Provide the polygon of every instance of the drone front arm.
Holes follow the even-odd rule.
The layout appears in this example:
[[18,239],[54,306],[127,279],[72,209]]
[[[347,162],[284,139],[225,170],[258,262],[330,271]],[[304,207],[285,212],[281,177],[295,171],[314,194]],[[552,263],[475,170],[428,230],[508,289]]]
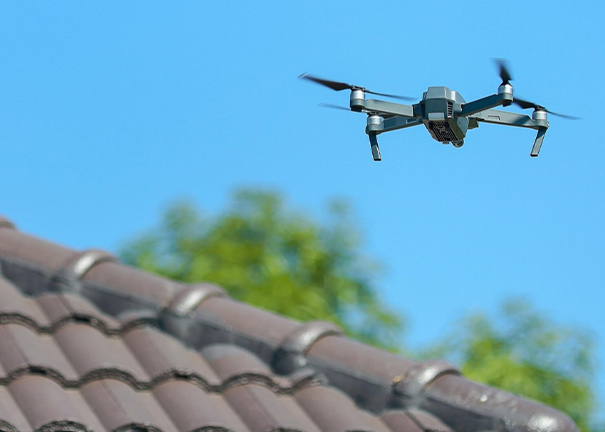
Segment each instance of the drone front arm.
[[383,101],[379,100],[369,99],[370,100],[360,101],[363,105],[359,106],[356,105],[356,108],[360,108],[366,111],[383,115],[388,115],[401,116],[409,118],[414,118],[414,110],[412,106],[401,104]]
[[509,106],[513,99],[512,92],[512,86],[511,88],[511,92],[506,88],[502,88],[502,92],[485,97],[462,105],[462,110],[459,116],[465,117],[499,106]]

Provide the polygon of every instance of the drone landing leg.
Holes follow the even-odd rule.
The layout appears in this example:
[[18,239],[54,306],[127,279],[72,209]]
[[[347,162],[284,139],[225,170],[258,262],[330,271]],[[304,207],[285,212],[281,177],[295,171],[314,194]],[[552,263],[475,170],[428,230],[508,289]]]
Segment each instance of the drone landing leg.
[[381,161],[381,156],[377,139],[377,134],[375,133],[369,133],[369,139],[371,147],[372,154],[374,161]]
[[538,130],[538,132],[534,143],[530,154],[531,157],[537,157],[541,148],[545,134],[547,130],[547,128],[541,127]]

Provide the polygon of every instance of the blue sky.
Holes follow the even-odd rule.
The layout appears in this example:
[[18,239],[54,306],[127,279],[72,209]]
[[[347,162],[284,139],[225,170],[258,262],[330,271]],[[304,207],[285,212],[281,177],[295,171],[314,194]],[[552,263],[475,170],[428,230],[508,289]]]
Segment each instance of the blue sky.
[[[179,2],[0,2],[0,211],[26,232],[75,248],[99,247],[114,251],[131,236],[155,225],[163,208],[176,198],[189,197],[211,215],[223,209],[232,190],[246,185],[284,192],[291,205],[321,219],[326,203],[335,196],[350,199],[364,235],[367,253],[385,264],[380,288],[386,301],[407,316],[410,324],[406,342],[418,347],[450,330],[452,322],[471,311],[494,313],[503,300],[515,296],[525,297],[557,323],[585,328],[596,340],[599,366],[597,384],[601,401],[605,400],[605,294],[604,178],[605,144],[602,134],[605,6],[600,2],[514,2],[510,4],[432,1],[406,7],[403,2]],[[362,85],[377,91],[419,96],[431,85],[446,85],[470,100],[494,93],[500,81],[490,60],[497,56],[510,60],[516,94],[556,111],[584,117],[575,122],[553,117],[539,159],[528,156],[536,132],[485,124],[470,132],[461,150],[434,142],[423,127],[381,135],[382,163],[372,162],[363,115],[318,108],[320,102],[347,105],[349,96],[295,79],[304,72]]]

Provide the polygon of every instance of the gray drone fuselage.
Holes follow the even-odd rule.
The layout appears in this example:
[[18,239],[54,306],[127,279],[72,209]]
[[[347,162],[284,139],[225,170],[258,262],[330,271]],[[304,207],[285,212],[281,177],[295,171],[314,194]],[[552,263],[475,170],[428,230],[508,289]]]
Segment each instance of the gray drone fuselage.
[[350,99],[350,110],[358,112],[365,112],[367,116],[366,132],[369,136],[373,158],[377,161],[381,160],[378,144],[377,135],[387,132],[424,124],[433,139],[444,144],[452,143],[456,147],[461,147],[468,130],[477,128],[481,122],[534,129],[538,131],[530,155],[534,157],[538,156],[548,126],[547,111],[543,109],[535,109],[531,117],[516,113],[491,109],[498,106],[509,106],[513,101],[513,87],[508,83],[502,83],[498,89],[498,93],[467,103],[459,93],[443,86],[429,87],[419,103],[408,105],[372,99],[365,100],[364,88],[352,88]]
[[463,97],[457,92],[442,86],[437,87],[429,87],[427,91],[423,93],[422,100],[417,104],[413,105],[415,114],[420,115],[423,123],[433,139],[444,144],[452,143],[453,145],[458,147],[462,145],[468,129],[469,121],[468,117],[456,117],[455,114],[459,114],[462,110],[462,105],[466,103]]
[[[454,147],[462,147],[468,130],[477,128],[481,122],[533,129],[538,131],[530,153],[532,157],[538,156],[546,132],[549,127],[547,113],[573,120],[579,118],[550,111],[543,106],[533,102],[513,97],[512,77],[505,59],[494,59],[499,71],[499,75],[502,80],[497,93],[468,102],[457,92],[443,86],[429,87],[419,102],[411,105],[366,98],[366,94],[411,101],[417,100],[411,97],[377,92],[355,85],[323,78],[305,73],[298,77],[331,89],[335,91],[350,90],[350,110],[367,114],[367,125],[365,130],[368,135],[374,160],[381,160],[377,136],[383,133],[420,125],[423,124],[433,139],[444,144],[452,143]],[[499,106],[507,107],[514,103],[522,109],[534,109],[531,117],[517,113],[492,109]],[[345,108],[328,104],[321,104],[327,107],[341,109]]]

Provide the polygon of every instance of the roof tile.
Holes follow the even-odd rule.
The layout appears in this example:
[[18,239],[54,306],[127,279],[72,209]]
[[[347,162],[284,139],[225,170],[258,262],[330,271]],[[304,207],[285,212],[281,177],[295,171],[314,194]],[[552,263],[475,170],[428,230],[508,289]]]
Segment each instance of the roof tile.
[[94,381],[84,385],[81,391],[87,402],[102,422],[107,430],[115,430],[119,428],[126,428],[130,429],[141,428],[155,429],[167,432],[175,432],[176,428],[150,392],[136,392],[133,388],[122,382],[115,380],[108,379],[106,380]]
[[149,376],[156,380],[160,377],[168,374],[182,377],[193,375],[210,386],[219,386],[222,382],[206,360],[196,352],[186,349],[176,340],[151,327],[143,327],[129,332],[124,336],[124,341],[128,347],[138,360]]
[[277,395],[269,389],[255,384],[245,384],[240,386],[227,389],[224,393],[226,399],[248,426],[251,432],[261,432],[283,430],[293,431],[322,432],[291,397]]
[[22,431],[31,431],[32,429],[7,387],[0,386],[0,430],[11,432]]
[[0,344],[11,343],[12,346],[0,346],[0,360],[8,374],[7,378],[13,379],[20,373],[30,370],[56,375],[60,381],[78,381],[79,376],[51,335],[39,335],[31,329],[18,324],[0,325]]
[[382,414],[381,417],[382,421],[394,432],[422,432],[426,430],[424,426],[419,424],[405,412],[401,410],[396,410],[392,411],[388,411]]
[[434,416],[424,411],[416,409],[412,409],[405,411],[400,410],[388,411],[381,415],[382,421],[394,432],[418,432],[423,431],[446,432],[453,432],[450,428]]
[[[183,285],[142,271],[113,262],[102,262],[89,270],[82,279],[90,286],[94,286],[102,291],[104,287],[112,287],[111,291],[115,295],[121,294],[123,300],[131,300],[132,309],[140,309],[145,307],[158,308],[167,305],[174,296],[185,288]],[[119,304],[113,305],[109,302],[101,302],[103,305],[102,309],[112,314],[116,315],[123,311]]]
[[370,431],[375,432],[412,432],[433,430],[445,432],[477,432],[493,428],[505,432],[578,432],[567,416],[551,408],[467,380],[451,365],[437,361],[419,363],[363,344],[341,335],[338,328],[328,323],[300,323],[232,300],[219,288],[206,284],[189,287],[115,263],[111,255],[94,250],[77,253],[15,231],[0,220],[0,279],[0,431],[93,431],[137,429],[156,431],[194,431],[265,432],[275,430],[314,432]]
[[307,353],[308,365],[322,372],[332,384],[344,391],[360,405],[374,412],[380,412],[390,405],[392,397],[392,385],[418,362],[413,361],[394,354],[371,347],[351,339],[337,336],[326,336],[315,343]]
[[221,343],[234,343],[252,351],[267,363],[271,362],[275,350],[286,337],[302,325],[282,316],[235,301],[229,298],[213,297],[200,304],[195,311],[195,318],[203,325],[206,333],[203,340],[204,344]]
[[[470,381],[460,376],[446,375],[437,379],[427,387],[419,408],[433,413],[454,430],[465,428],[470,431],[492,430],[505,428],[520,432],[533,432],[544,429],[550,432],[573,431],[578,429],[570,418],[554,409],[543,405],[537,402],[522,398],[504,391]],[[474,419],[472,423],[468,422],[469,417]]]
[[28,321],[31,326],[39,327],[50,327],[50,321],[37,303],[33,299],[23,296],[21,292],[12,284],[4,278],[0,276],[0,323],[5,323],[19,321]]
[[55,382],[42,376],[29,375],[19,378],[8,385],[9,390],[29,423],[34,430],[53,430],[100,431],[104,430],[98,419],[88,406],[78,391],[65,389]]
[[53,336],[71,363],[79,374],[81,379],[92,379],[92,377],[112,375],[123,375],[126,380],[140,382],[150,382],[150,377],[145,371],[121,339],[109,338],[95,328],[83,323],[70,323],[58,329]]
[[226,431],[249,432],[249,430],[223,396],[216,394],[209,394],[197,386],[187,381],[177,380],[169,380],[158,385],[153,391],[155,397],[180,431],[191,431],[204,426],[209,429],[220,431]]
[[406,414],[425,430],[429,431],[444,432],[451,432],[452,430],[435,416],[431,415],[424,411],[417,409],[410,409]]
[[308,352],[308,357],[318,362],[329,362],[340,365],[354,371],[364,371],[363,375],[371,379],[391,384],[396,377],[404,373],[413,366],[417,364],[416,362],[388,352],[364,344],[354,340],[337,336],[327,336],[316,343]]
[[59,245],[45,241],[18,231],[5,229],[0,229],[0,255],[10,257],[11,261],[16,261],[22,264],[26,264],[30,269],[44,271],[53,273],[59,270],[74,252],[69,249]]
[[87,300],[77,295],[69,293],[51,294],[41,295],[37,297],[37,301],[43,309],[54,326],[64,321],[87,321],[96,327],[101,327],[105,332],[110,333],[119,332],[122,326],[120,322],[112,317],[103,314]]
[[388,431],[386,425],[372,419],[371,415],[361,411],[356,407],[352,400],[343,393],[333,388],[320,386],[306,388],[296,393],[295,397],[297,401],[320,428],[322,431],[329,432],[363,431],[384,432]]

